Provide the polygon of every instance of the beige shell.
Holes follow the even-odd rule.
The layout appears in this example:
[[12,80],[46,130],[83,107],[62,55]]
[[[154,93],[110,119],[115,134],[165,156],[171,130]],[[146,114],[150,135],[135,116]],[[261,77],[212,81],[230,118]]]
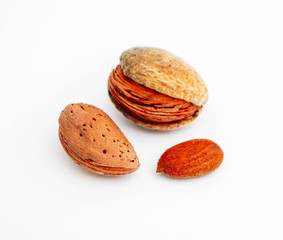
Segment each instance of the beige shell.
[[135,171],[139,168],[140,164],[134,149],[130,143],[118,127],[107,114],[98,108],[87,104],[80,103],[76,104],[71,104],[65,107],[59,118],[59,137],[63,147],[67,153],[76,163],[89,170],[96,173],[106,175],[121,175],[131,173]]
[[180,58],[167,51],[158,48],[142,47],[135,47],[123,52],[120,58],[120,62],[124,75],[145,86],[172,97],[182,99],[201,107],[208,101],[208,94],[207,89],[202,79],[192,67]]

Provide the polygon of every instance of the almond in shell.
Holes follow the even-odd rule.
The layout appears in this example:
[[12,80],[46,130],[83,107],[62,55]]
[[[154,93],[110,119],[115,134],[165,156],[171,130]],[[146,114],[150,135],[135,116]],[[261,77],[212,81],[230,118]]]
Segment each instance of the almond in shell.
[[137,170],[140,166],[138,158],[133,147],[125,136],[114,122],[105,112],[98,108],[88,104],[79,103],[77,104],[69,104],[61,113],[59,119],[59,137],[62,145],[67,154],[78,164],[86,169],[98,174],[107,175],[122,175],[131,173]]

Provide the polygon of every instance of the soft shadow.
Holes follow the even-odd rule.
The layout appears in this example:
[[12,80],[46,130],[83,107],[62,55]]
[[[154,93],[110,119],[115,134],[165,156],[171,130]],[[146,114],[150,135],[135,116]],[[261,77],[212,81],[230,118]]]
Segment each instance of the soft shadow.
[[[172,181],[186,181],[190,182],[199,181],[199,180],[205,178],[203,177],[207,177],[206,175],[202,176],[195,177],[189,178],[176,178],[168,176],[163,173],[155,173],[159,176],[158,177],[165,179],[167,182],[167,180]],[[214,174],[212,173],[208,173],[210,174],[206,174],[209,175]]]
[[[87,176],[90,178],[97,179],[102,179],[107,181],[111,181],[114,180],[115,182],[120,181],[121,181],[130,177],[130,175],[129,174],[123,175],[116,175],[118,176],[112,175],[104,175],[95,173],[88,170],[82,167],[74,162],[73,163],[77,165],[74,169],[76,169],[74,170],[80,174],[80,175]],[[70,160],[72,161],[71,158]]]

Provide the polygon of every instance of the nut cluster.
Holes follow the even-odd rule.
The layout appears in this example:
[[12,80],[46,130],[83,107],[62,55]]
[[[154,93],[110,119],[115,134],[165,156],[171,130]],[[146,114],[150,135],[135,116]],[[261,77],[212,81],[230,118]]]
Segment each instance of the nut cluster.
[[[158,130],[170,130],[188,124],[197,118],[208,98],[207,89],[202,79],[192,67],[178,57],[164,50],[156,48],[132,48],[122,53],[119,64],[111,73],[108,80],[108,93],[111,100],[119,111],[126,117],[144,128]],[[79,103],[67,105],[61,113],[59,119],[59,139],[66,153],[78,164],[84,168],[95,173],[105,175],[122,175],[131,173],[137,170],[140,164],[134,148],[119,128],[109,116],[100,109],[88,104]],[[221,165],[224,155],[220,147],[212,141],[207,139],[195,139],[178,144],[165,151],[158,161],[157,173],[163,172],[167,176],[179,178],[190,178],[207,174],[215,170]]]

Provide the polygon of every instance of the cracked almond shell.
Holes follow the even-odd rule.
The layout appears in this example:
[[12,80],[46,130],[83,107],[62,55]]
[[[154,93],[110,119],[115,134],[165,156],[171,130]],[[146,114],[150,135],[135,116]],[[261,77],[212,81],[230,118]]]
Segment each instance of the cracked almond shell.
[[98,108],[88,104],[79,103],[77,104],[69,104],[61,113],[59,119],[59,137],[62,145],[67,154],[78,164],[84,168],[95,173],[105,175],[122,175],[131,173],[137,170],[140,166],[138,158],[134,149],[128,140],[124,135],[119,128],[105,112]]
[[130,49],[122,53],[120,57],[120,64],[112,72],[109,77],[108,84],[108,90],[110,98],[117,108],[128,118],[132,120],[136,123],[146,128],[151,129],[163,130],[172,129],[192,122],[200,113],[208,98],[207,89],[202,79],[192,67],[180,58],[164,50],[156,48],[140,47]]

